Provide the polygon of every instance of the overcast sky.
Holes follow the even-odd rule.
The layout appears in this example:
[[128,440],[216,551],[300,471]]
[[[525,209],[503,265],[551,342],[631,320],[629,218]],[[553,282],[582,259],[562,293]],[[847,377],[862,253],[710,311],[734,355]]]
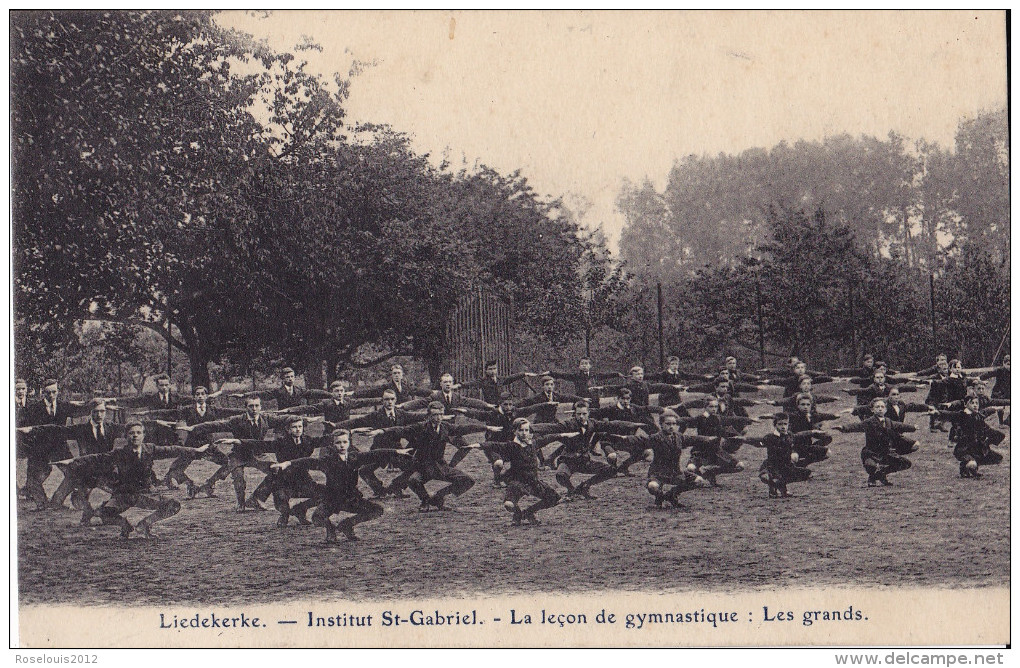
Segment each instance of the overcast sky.
[[520,168],[539,192],[592,204],[584,222],[602,227],[614,247],[624,221],[613,205],[623,179],[652,179],[661,189],[673,161],[688,154],[731,152],[841,133],[884,137],[891,131],[951,146],[959,119],[1006,105],[1004,14],[965,12],[655,12],[651,13],[577,12],[484,13],[474,12],[275,12],[265,20],[234,12],[220,16],[221,22],[250,32],[279,50],[291,50],[306,34],[323,47],[323,53],[305,52],[313,71],[347,73],[353,58],[376,63],[354,79],[348,106],[351,120],[387,123],[412,135],[417,150],[472,163],[479,160],[506,173]]

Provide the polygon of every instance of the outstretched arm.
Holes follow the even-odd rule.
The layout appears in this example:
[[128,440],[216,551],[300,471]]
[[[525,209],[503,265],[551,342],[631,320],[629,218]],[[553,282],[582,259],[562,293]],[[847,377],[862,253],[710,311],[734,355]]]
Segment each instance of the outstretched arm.
[[153,451],[153,455],[154,459],[162,459],[193,455],[195,453],[206,453],[209,449],[209,444],[205,444],[197,448],[192,448],[180,446],[154,446]]

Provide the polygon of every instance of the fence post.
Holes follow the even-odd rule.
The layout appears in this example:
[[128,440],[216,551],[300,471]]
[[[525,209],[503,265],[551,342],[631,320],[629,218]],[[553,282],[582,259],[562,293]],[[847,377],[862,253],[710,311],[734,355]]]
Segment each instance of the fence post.
[[659,363],[660,369],[665,367],[664,341],[663,336],[663,309],[662,286],[660,281],[657,285],[657,300],[658,322]]
[[762,300],[760,284],[760,278],[756,273],[756,305],[758,325],[758,333],[760,353],[760,368],[765,368],[765,352],[764,337]]
[[931,319],[932,336],[933,346],[933,356],[938,355],[938,348],[936,324],[936,312],[934,274],[930,272],[929,276],[930,280],[930,297]]

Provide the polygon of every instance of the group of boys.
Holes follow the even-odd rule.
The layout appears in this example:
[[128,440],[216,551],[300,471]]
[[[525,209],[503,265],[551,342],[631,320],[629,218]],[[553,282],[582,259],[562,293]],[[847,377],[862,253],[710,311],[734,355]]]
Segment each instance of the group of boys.
[[[346,381],[333,381],[328,391],[297,388],[293,369],[283,369],[276,389],[230,395],[244,400],[244,410],[212,407],[208,389],[196,386],[191,402],[181,402],[171,393],[169,377],[158,377],[156,394],[75,402],[61,402],[57,381],[44,382],[40,402],[28,403],[26,383],[15,382],[15,403],[19,456],[27,459],[26,495],[41,508],[61,506],[68,495],[86,525],[97,515],[103,523],[120,525],[122,535],[151,535],[151,525],[180,511],[180,502],[154,490],[160,482],[169,490],[183,483],[190,499],[201,493],[215,497],[215,483],[231,476],[239,512],[262,509],[271,496],[282,527],[293,517],[300,523],[323,527],[329,541],[341,534],[355,541],[354,526],[383,515],[382,505],[363,496],[357,484],[364,480],[377,499],[413,491],[423,512],[445,509],[448,495],[461,496],[476,482],[456,466],[473,450],[481,450],[492,467],[494,485],[505,488],[503,504],[515,524],[540,524],[536,513],[561,503],[562,495],[541,479],[540,471],[551,468],[567,499],[593,499],[591,487],[630,472],[632,465],[649,460],[646,485],[656,507],[680,506],[679,495],[696,487],[718,485],[717,476],[745,470],[735,454],[744,443],[767,450],[758,475],[773,497],[789,496],[787,484],[809,479],[810,465],[827,459],[832,438],[821,425],[840,416],[818,412],[815,406],[837,399],[815,393],[814,386],[847,376],[857,386],[859,424],[837,426],[838,431],[866,434],[861,456],[870,486],[890,484],[887,475],[911,467],[905,456],[918,446],[902,434],[915,429],[902,421],[908,411],[929,413],[933,430],[949,421],[961,477],[979,477],[978,466],[1002,461],[993,449],[1005,436],[985,424],[985,417],[1009,405],[1009,359],[985,375],[996,378],[994,392],[941,357],[933,368],[898,376],[868,355],[859,368],[837,370],[831,375],[811,370],[795,357],[784,367],[745,374],[731,356],[717,374],[682,373],[674,356],[665,370],[646,379],[639,365],[627,373],[595,373],[586,357],[575,372],[523,373],[501,379],[496,363],[485,364],[485,377],[459,386],[445,373],[434,391],[418,390],[405,381],[402,367],[393,365],[388,383],[349,391]],[[772,404],[783,410],[771,417],[775,431],[762,437],[745,437],[742,431],[762,418],[747,418],[746,406]],[[219,465],[201,485],[190,478],[185,470],[200,457]],[[511,383],[540,377],[541,389],[519,403],[510,391]],[[108,405],[139,410],[144,422],[133,418],[121,424],[105,420]],[[903,404],[898,395],[918,389],[917,382],[931,385],[925,404]],[[54,465],[65,474],[52,498],[47,498],[42,485]],[[783,387],[782,400],[740,398],[773,386]],[[244,469],[258,469],[265,477],[248,497]],[[151,465],[159,458],[175,458],[163,480],[157,481]],[[133,526],[123,516],[131,506],[155,511]],[[95,509],[88,500],[92,489],[105,488],[111,497]],[[353,446],[353,433],[373,439],[367,452]],[[313,421],[323,423],[323,436],[311,437],[304,428]],[[557,378],[573,382],[574,394],[557,391]],[[387,484],[377,476],[383,466],[396,472]],[[481,400],[460,394],[463,388],[478,388]],[[352,417],[352,411],[377,404],[374,411]],[[314,470],[325,474],[325,483],[317,483],[309,474]],[[263,398],[276,402],[275,411],[262,410]],[[79,444],[76,458],[67,449],[68,439]],[[483,442],[467,443],[470,434],[485,434]],[[342,512],[351,516],[335,525],[330,518]],[[425,486],[434,481],[446,483],[432,493]],[[113,440],[124,437],[128,446],[116,448]],[[525,508],[520,502],[529,495],[537,500]],[[87,411],[88,421],[68,424]],[[551,443],[557,446],[547,457],[542,449]],[[448,446],[456,451],[448,462],[444,454]],[[602,404],[607,391],[616,396]]]

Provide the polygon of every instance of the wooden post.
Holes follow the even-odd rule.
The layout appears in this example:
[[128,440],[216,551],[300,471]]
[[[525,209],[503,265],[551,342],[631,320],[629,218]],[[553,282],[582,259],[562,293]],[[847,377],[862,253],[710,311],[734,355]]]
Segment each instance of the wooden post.
[[848,283],[848,299],[849,317],[851,329],[852,341],[852,359],[849,366],[854,365],[859,356],[857,334],[857,324],[854,317],[854,296],[852,283]]
[[665,367],[664,341],[663,334],[663,309],[662,286],[660,281],[657,285],[657,300],[658,322],[659,363],[660,369]]
[[170,322],[168,320],[167,325],[167,373],[168,377],[172,379],[172,356],[171,339],[172,335]]
[[929,273],[930,283],[930,298],[931,320],[933,347],[933,356],[938,353],[938,347],[936,323],[935,298],[935,294],[934,273]]
[[757,313],[760,354],[760,368],[766,368],[765,357],[764,333],[763,324],[763,312],[762,299],[760,285],[760,277],[756,275],[756,307]]

